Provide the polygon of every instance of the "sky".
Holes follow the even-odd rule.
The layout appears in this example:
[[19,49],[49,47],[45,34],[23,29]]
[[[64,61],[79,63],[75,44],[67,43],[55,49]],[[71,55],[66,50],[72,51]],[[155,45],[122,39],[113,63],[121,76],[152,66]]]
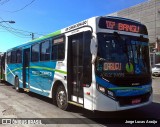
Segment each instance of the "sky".
[[[31,37],[31,33],[34,33],[35,38],[45,35],[58,30],[66,27],[81,21],[95,16],[102,16],[122,10],[143,2],[148,1],[146,0],[0,0],[0,52],[4,52],[10,48],[14,47],[27,42],[32,39]],[[1,22],[4,21],[8,21],[12,20],[16,22],[13,24]]]

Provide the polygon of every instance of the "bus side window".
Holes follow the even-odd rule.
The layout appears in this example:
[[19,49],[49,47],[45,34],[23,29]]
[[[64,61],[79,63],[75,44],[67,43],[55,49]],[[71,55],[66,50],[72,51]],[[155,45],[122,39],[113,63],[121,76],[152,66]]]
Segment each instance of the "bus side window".
[[51,51],[50,41],[48,40],[46,41],[41,43],[41,49],[40,60],[43,61],[49,61],[50,59],[50,49]]
[[11,63],[16,63],[16,51],[12,51],[11,54]]
[[36,44],[32,46],[32,50],[31,52],[32,56],[31,54],[31,60],[32,62],[36,62],[39,61],[39,44]]
[[16,52],[16,59],[17,57],[16,62],[17,63],[22,63],[22,50],[20,49],[19,48]]
[[57,53],[58,55],[58,50],[57,52],[58,48],[58,45],[56,45],[52,44],[52,60],[57,60],[57,55],[58,57]]
[[91,31],[86,31],[88,32],[84,32],[83,37],[84,48],[83,51],[84,49],[83,54],[83,83],[86,84],[91,85],[92,79],[92,66],[91,62],[92,60],[92,56],[90,50],[90,46],[92,35]]
[[11,52],[8,52],[7,55],[7,64],[11,63]]
[[64,48],[64,43],[62,43],[58,45],[58,60],[63,60],[64,58],[64,54],[65,54],[64,50],[65,46]]
[[65,55],[65,48],[64,37],[61,37],[54,39],[52,43],[52,60],[63,60]]

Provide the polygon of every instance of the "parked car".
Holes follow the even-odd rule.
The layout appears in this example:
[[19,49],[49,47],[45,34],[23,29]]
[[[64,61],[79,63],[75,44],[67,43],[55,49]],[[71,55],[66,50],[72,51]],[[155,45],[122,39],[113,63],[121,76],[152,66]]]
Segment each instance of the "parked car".
[[160,62],[159,64],[155,64],[155,65],[152,69],[152,75],[156,76],[160,76]]

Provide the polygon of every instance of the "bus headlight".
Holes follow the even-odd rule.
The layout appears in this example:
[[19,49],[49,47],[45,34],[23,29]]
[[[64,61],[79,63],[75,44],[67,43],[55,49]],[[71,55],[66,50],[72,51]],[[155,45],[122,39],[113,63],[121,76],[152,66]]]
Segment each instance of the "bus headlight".
[[115,100],[116,99],[115,96],[114,92],[98,84],[97,85],[98,91],[99,91],[104,94],[110,98]]

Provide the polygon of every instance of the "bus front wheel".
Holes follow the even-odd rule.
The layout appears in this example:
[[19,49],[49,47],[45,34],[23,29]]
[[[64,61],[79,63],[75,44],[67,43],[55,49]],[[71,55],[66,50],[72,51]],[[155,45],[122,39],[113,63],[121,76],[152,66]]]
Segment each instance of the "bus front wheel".
[[64,110],[67,110],[68,108],[67,95],[65,89],[63,85],[59,85],[61,86],[58,86],[56,93],[56,99],[57,105],[60,109]]

